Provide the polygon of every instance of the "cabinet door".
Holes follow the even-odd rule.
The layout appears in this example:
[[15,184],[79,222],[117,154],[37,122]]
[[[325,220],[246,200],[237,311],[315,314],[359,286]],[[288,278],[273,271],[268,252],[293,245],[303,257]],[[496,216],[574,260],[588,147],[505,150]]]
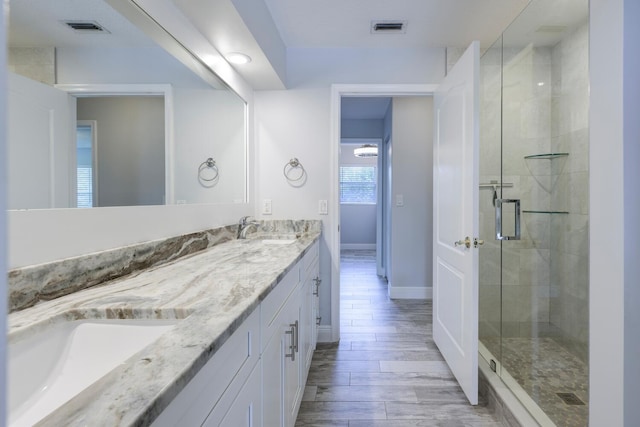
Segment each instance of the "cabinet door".
[[284,330],[280,329],[269,341],[262,354],[262,375],[263,415],[262,419],[264,427],[284,427],[284,391],[283,387],[285,358],[285,339]]
[[202,425],[205,427],[223,426],[244,427],[259,427],[263,426],[262,415],[262,398],[260,385],[261,381],[260,372],[262,372],[258,363],[246,382],[221,422],[217,422],[217,420],[208,420]]
[[295,357],[285,357],[284,362],[284,396],[285,408],[286,426],[294,426],[296,421],[297,413],[302,396],[302,391],[304,387],[301,380],[301,367],[304,363],[300,347],[300,314],[301,310],[299,289],[297,289],[291,299],[287,308],[290,331],[291,333],[286,335],[284,348],[288,351],[291,338],[296,346],[294,350]]
[[305,382],[315,347],[315,341],[314,339],[316,326],[315,323],[315,312],[313,303],[315,298],[314,292],[316,288],[314,279],[316,278],[311,269],[308,274],[304,282],[301,291],[302,298],[301,303],[300,324],[300,354],[302,359],[301,368],[301,379],[303,388]]

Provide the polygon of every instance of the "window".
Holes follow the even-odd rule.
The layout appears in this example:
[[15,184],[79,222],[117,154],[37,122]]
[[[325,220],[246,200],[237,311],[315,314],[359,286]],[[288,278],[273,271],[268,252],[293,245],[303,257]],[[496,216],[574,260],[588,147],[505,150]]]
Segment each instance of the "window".
[[76,177],[77,207],[82,208],[87,208],[95,205],[95,183],[93,178],[94,174],[94,160],[95,156],[93,135],[94,129],[94,125],[79,121],[77,126],[76,141]]
[[377,170],[376,166],[340,166],[340,203],[366,204],[376,204],[377,200]]

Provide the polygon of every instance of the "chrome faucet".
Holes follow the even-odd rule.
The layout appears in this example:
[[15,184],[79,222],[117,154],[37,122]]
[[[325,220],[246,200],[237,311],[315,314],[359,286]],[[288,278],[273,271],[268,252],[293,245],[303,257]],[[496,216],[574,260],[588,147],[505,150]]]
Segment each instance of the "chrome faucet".
[[256,226],[256,227],[261,224],[257,221],[253,220],[251,216],[243,216],[239,221],[237,237],[239,239],[246,239],[246,235],[248,230],[250,226]]

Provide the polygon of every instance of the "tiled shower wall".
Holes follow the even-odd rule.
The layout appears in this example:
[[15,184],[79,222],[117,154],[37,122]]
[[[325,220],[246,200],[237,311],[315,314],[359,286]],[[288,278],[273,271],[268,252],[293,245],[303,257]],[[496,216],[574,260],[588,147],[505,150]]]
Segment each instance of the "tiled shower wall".
[[[480,234],[487,242],[480,254],[480,337],[500,336],[509,337],[554,336],[582,359],[586,359],[588,329],[588,242],[588,73],[587,28],[585,24],[552,47],[502,47],[500,43],[486,52],[481,59],[480,183],[500,180],[501,159],[504,183],[514,184],[512,188],[503,188],[502,198],[520,198],[523,211],[566,211],[570,214],[522,213],[522,241],[504,241],[501,263],[500,245],[494,239],[495,225],[492,189],[480,189]],[[525,159],[525,156],[567,151],[570,156],[551,159]],[[502,267],[502,290],[499,284]]]
[[586,362],[588,355],[588,326],[589,322],[588,279],[589,256],[588,249],[589,200],[588,169],[589,141],[588,137],[589,123],[588,26],[584,24],[552,49],[551,145],[553,151],[570,153],[564,160],[555,160],[552,164],[552,178],[555,183],[552,193],[552,205],[555,209],[569,211],[569,215],[556,215],[552,217],[551,226],[552,241],[550,270],[552,299],[550,305],[550,322],[561,331],[557,339],[580,359]]

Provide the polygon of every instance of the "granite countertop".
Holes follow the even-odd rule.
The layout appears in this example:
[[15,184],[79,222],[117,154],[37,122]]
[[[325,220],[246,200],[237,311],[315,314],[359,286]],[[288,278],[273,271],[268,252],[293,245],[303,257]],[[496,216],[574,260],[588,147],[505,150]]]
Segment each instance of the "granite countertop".
[[78,292],[13,313],[9,316],[10,340],[23,334],[30,334],[53,323],[79,319],[125,318],[130,319],[182,319],[172,329],[45,418],[38,425],[142,426],[150,424],[206,363],[285,275],[319,238],[320,233],[306,233],[289,245],[268,245],[256,239],[236,240],[220,244],[194,254],[97,287]]

